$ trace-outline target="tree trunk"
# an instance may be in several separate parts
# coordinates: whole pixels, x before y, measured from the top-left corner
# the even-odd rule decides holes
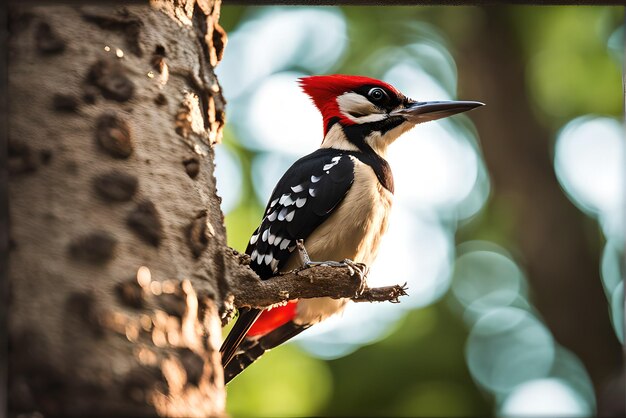
[[[513,214],[513,226],[509,229],[511,241],[519,243],[519,248],[533,292],[533,301],[558,342],[575,353],[582,361],[593,380],[599,401],[598,411],[601,416],[607,414],[601,392],[609,379],[621,369],[622,353],[619,343],[612,329],[599,275],[599,251],[589,245],[585,227],[585,216],[576,209],[561,189],[556,178],[551,157],[551,133],[539,124],[532,111],[526,91],[522,51],[513,32],[513,25],[509,15],[502,7],[483,8],[484,16],[461,45],[458,63],[463,70],[459,81],[463,96],[477,98],[489,105],[490,112],[477,112],[473,117],[480,135],[485,160],[493,181],[493,194],[488,211],[496,210],[501,207]]]
[[[224,120],[224,99],[213,71],[226,41],[218,24],[220,0],[160,0],[148,5],[117,8],[111,6],[79,7],[17,6],[10,9],[9,70],[9,199],[10,228],[9,279],[9,412],[14,415],[37,411],[45,415],[161,415],[212,416],[223,415],[225,396],[219,350],[221,331],[219,312],[229,281],[229,256],[213,171],[213,144],[219,141]]]

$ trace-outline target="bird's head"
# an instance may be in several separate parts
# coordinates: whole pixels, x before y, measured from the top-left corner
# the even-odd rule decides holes
[[[353,150],[367,151],[371,149],[380,155],[384,155],[388,145],[397,139],[400,135],[419,123],[435,120],[473,109],[484,104],[473,101],[439,101],[421,102],[408,98],[388,83],[367,77],[343,75],[306,76],[299,80],[302,88],[311,98],[323,116],[324,130],[324,140],[321,146]]]

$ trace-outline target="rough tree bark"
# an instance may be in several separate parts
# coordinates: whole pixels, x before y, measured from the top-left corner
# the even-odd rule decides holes
[[[584,363],[594,384],[599,402],[598,411],[601,416],[613,413],[616,404],[621,404],[617,417],[623,415],[623,392],[620,400],[607,401],[603,393],[606,384],[622,368],[622,351],[611,327],[606,300],[599,275],[599,252],[590,247],[584,227],[584,215],[567,199],[556,178],[550,154],[551,133],[540,125],[532,111],[526,90],[522,49],[515,36],[509,10],[497,7],[486,7],[469,36],[465,36],[460,46],[458,64],[463,71],[460,75],[459,84],[464,96],[478,98],[489,105],[490,112],[476,112],[474,119],[482,141],[485,159],[493,180],[493,196],[490,205],[504,205],[513,212],[514,218],[510,238],[519,244],[533,292],[533,300],[558,342],[575,353]]]
[[[397,301],[405,292],[404,286],[370,289],[350,268],[321,266],[288,274],[264,283],[248,268],[249,258],[228,248],[213,173],[213,145],[221,139],[225,103],[213,69],[220,59],[227,38],[218,24],[220,0],[153,0],[150,6],[115,7],[13,7],[10,13],[9,69],[9,142],[8,153],[10,230],[9,279],[9,412],[13,414],[40,412],[46,415],[219,416],[224,414],[225,395],[219,351],[222,324],[230,318],[236,306],[265,307],[294,298],[319,297],[349,297],[356,301]]]
[[[214,71],[226,39],[218,24],[220,0],[161,1],[141,6],[37,7],[13,7],[10,11],[9,72],[9,178],[10,216],[9,409],[12,414],[38,411],[46,415],[162,415],[207,416],[223,414],[225,397],[218,349],[221,341],[220,303],[228,278],[225,232],[213,175],[213,145],[219,140],[224,119],[224,101]]]

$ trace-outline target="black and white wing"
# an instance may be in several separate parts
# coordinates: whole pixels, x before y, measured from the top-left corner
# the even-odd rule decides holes
[[[338,150],[321,149],[296,161],[286,172],[276,186],[265,210],[264,217],[249,241],[246,251],[251,257],[250,267],[263,279],[267,279],[275,275],[287,261],[296,247],[296,240],[305,239],[322,223],[327,219],[347,194],[354,180],[354,164],[351,156]],[[224,367],[231,361],[249,329],[263,311],[255,308],[241,308],[239,317],[220,350]]]
[[[252,236],[245,252],[251,256],[251,267],[263,280],[275,275],[287,261],[296,247],[296,240],[301,239],[305,240],[320,224],[328,218],[340,202],[344,199],[354,180],[354,164],[350,155],[331,149],[321,149],[295,162],[286,172],[276,186],[266,208],[263,220]]]

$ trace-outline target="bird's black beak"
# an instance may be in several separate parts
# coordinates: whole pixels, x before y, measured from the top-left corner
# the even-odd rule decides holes
[[[473,101],[437,101],[421,102],[411,101],[403,108],[392,111],[389,116],[403,116],[406,120],[415,124],[431,121],[468,111],[484,105],[484,103]]]

